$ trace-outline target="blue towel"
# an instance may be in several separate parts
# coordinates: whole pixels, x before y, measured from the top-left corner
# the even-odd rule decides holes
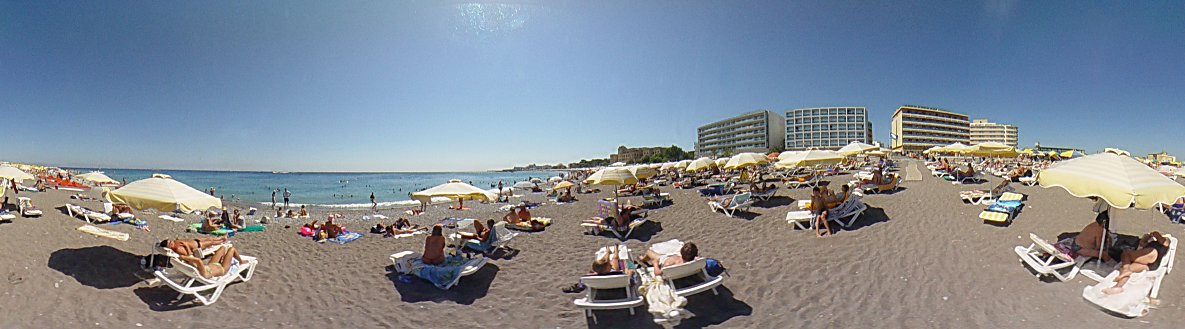
[[[329,239],[329,241],[334,242],[339,244],[343,244],[354,241],[363,236],[361,233],[353,232],[345,232],[339,235],[334,239]]]
[[[1015,201],[1007,201],[1003,202],[998,202],[993,204],[986,209],[987,211],[1000,212],[1012,214],[1020,207],[1020,203]]]
[[[422,258],[416,258],[413,262],[413,267],[419,269],[415,271],[415,275],[432,283],[440,289],[445,289],[452,285],[459,278],[464,267],[468,260],[460,256],[448,256],[442,264],[436,265],[430,265],[422,263]]]

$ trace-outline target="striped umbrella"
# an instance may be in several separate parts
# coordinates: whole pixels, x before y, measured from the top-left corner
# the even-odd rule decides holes
[[[1072,195],[1079,197],[1095,196],[1104,199],[1113,207],[1123,209],[1133,206],[1140,209],[1150,209],[1159,204],[1171,204],[1179,197],[1185,194],[1185,187],[1169,178],[1129,157],[1108,153],[1099,153],[1058,163],[1039,173],[1038,181],[1042,187],[1061,187]]]

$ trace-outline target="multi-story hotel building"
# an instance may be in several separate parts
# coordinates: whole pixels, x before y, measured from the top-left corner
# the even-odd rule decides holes
[[[757,152],[768,153],[771,149],[783,147],[785,141],[785,119],[777,113],[767,110],[758,110],[705,125],[699,127],[697,133],[698,138],[695,147],[696,155],[713,157],[742,152]]]
[[[907,152],[920,152],[931,147],[945,145],[958,142],[965,144],[970,143],[970,123],[967,115],[936,108],[913,105],[903,105],[897,109],[893,115],[891,125],[891,145],[894,151]]]
[[[1011,146],[1016,147],[1018,142],[1018,128],[1014,125],[989,122],[987,119],[977,119],[970,123],[970,143],[975,144],[987,142],[995,142],[1005,144]]]
[[[785,150],[827,149],[838,149],[853,141],[857,141],[868,144],[872,144],[872,125],[867,116],[867,109],[863,107],[823,107],[819,108],[806,108],[789,110],[785,112]]]

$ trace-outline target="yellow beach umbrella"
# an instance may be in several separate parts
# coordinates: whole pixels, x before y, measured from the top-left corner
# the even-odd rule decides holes
[[[111,183],[117,183],[119,182],[113,179],[101,172],[92,172],[88,173],[82,174],[75,176],[75,177],[98,184]]]
[[[714,160],[714,164],[715,163],[717,167],[723,167],[728,162],[729,158],[721,158]]]
[[[642,165],[635,166],[629,167],[629,171],[638,179],[644,179],[652,177],[658,174],[658,171],[648,166]]]
[[[730,169],[728,170],[744,168],[761,164],[769,163],[769,160],[765,154],[746,152],[732,156],[724,166],[724,169]]]
[[[1074,158],[1084,156],[1084,155],[1081,151],[1073,150],[1066,150],[1068,151],[1060,152],[1059,156],[1064,159]]]
[[[689,165],[685,170],[689,172],[695,172],[712,168],[717,166],[716,162],[706,157],[702,157],[693,161]]]
[[[1019,153],[1016,152],[1014,147],[1004,144],[995,142],[986,142],[970,146],[963,149],[960,153],[978,156],[1015,156]]]
[[[935,146],[923,151],[923,154],[928,154],[937,152],[941,152],[942,148],[942,146]]]
[[[411,199],[419,201],[424,205],[431,204],[431,199],[435,197],[445,197],[459,201],[459,208],[463,208],[463,200],[470,199],[488,201],[492,198],[489,192],[458,180],[450,180],[449,182],[421,191],[411,193]]]
[[[36,177],[21,170],[15,167],[7,166],[0,166],[0,179],[8,179],[20,181],[23,180],[29,180],[36,179]]]
[[[799,154],[805,153],[807,151],[784,151],[779,155],[778,160],[781,160],[792,157]]]
[[[839,149],[837,152],[842,155],[847,156],[851,156],[879,149],[876,146],[859,142],[853,141],[852,142]]]
[[[945,152],[954,153],[963,152],[968,146],[962,143],[957,142],[942,147],[935,151],[940,152]]]
[[[1132,206],[1142,209],[1150,209],[1160,203],[1171,204],[1179,197],[1185,194],[1185,187],[1169,178],[1129,157],[1108,153],[1100,153],[1061,162],[1039,173],[1038,181],[1042,187],[1061,187],[1072,195],[1079,197],[1097,196],[1105,200],[1113,207],[1123,209]]]
[[[556,190],[568,188],[575,186],[572,182],[566,181],[562,181],[554,186],[553,189]]]
[[[585,184],[600,185],[611,185],[615,186],[614,191],[615,199],[617,195],[617,190],[616,186],[634,184],[638,183],[638,179],[628,169],[619,167],[607,167],[596,172],[588,177],[584,182]]]
[[[673,168],[679,169],[683,169],[687,167],[692,161],[690,160],[684,160],[676,162]]]
[[[792,155],[775,163],[775,167],[784,169],[789,168],[820,165],[825,165],[843,162],[844,156],[834,151],[829,151],[811,150]]]
[[[170,176],[162,174],[154,174],[151,178],[144,179],[133,182],[113,191],[104,191],[104,195],[107,200],[114,203],[125,203],[134,209],[140,210],[149,209],[156,209],[162,211],[179,211],[187,213],[215,208],[222,208],[222,203],[220,199],[200,191],[182,183],[174,180]]]

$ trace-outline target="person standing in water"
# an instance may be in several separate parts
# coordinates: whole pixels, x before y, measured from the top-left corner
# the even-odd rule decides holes
[[[377,212],[377,203],[375,195],[373,191],[370,195],[370,200],[372,203],[372,210],[376,212]]]
[[[289,201],[291,194],[291,192],[286,188],[284,188],[283,198],[285,208],[289,207]]]

